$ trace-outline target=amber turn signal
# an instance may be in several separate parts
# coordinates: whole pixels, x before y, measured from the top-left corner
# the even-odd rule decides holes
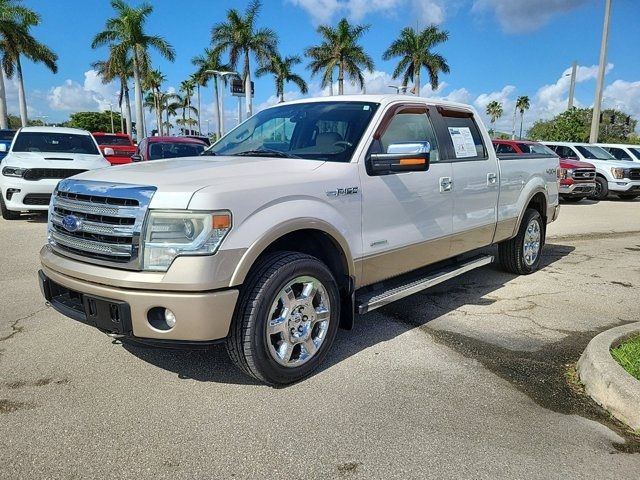
[[[212,219],[213,229],[229,229],[231,226],[231,219],[230,215],[226,214],[228,215],[213,215]]]
[[[425,159],[416,158],[412,159],[410,158],[408,159],[400,159],[399,162],[400,165],[423,165],[427,162],[426,161]]]

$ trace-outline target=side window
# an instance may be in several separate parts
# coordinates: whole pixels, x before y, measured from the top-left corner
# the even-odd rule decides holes
[[[605,150],[606,150],[613,155],[616,159],[623,160],[632,160],[632,159],[623,149],[614,147],[606,147]]]
[[[574,158],[579,159],[580,157],[578,153],[573,148],[569,147],[565,147],[567,150],[567,157],[565,158]]]
[[[448,116],[443,113],[443,120],[448,133],[453,145],[454,158],[458,159],[473,160],[479,160],[488,158],[488,153],[483,141],[480,131],[473,117],[469,116]]]
[[[421,142],[428,141],[431,146],[430,162],[435,162],[439,161],[438,145],[432,124],[426,112],[419,112],[414,109],[410,110],[402,111],[395,115],[380,138],[382,152],[387,152],[388,146],[392,144],[411,142]]]
[[[496,149],[496,153],[501,154],[513,154],[517,153],[516,151],[511,145],[507,144],[498,144]]]

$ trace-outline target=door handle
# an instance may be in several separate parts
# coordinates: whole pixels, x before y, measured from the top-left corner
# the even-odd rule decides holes
[[[453,183],[451,178],[449,177],[441,177],[440,180],[440,192],[447,192],[452,190],[452,185]]]
[[[495,173],[488,173],[487,176],[487,185],[495,185],[497,182],[497,174]]]

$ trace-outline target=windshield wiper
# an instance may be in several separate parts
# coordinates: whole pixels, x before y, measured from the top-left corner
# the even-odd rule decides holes
[[[301,158],[293,154],[288,153],[276,150],[268,149],[262,149],[258,150],[249,150],[236,153],[230,155],[237,156],[273,156],[283,158]]]

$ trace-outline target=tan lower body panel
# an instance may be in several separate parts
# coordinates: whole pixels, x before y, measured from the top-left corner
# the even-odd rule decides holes
[[[518,219],[513,217],[512,219],[504,220],[498,222],[495,233],[494,242],[495,243],[511,238],[515,235]]]
[[[208,341],[225,338],[228,334],[239,291],[234,289],[211,292],[200,292],[196,293],[135,290],[109,287],[72,278],[43,266],[43,271],[52,281],[77,292],[129,303],[134,337],[182,341]],[[176,317],[176,324],[170,331],[161,331],[154,328],[147,322],[147,312],[154,307],[162,307],[171,309]]]

